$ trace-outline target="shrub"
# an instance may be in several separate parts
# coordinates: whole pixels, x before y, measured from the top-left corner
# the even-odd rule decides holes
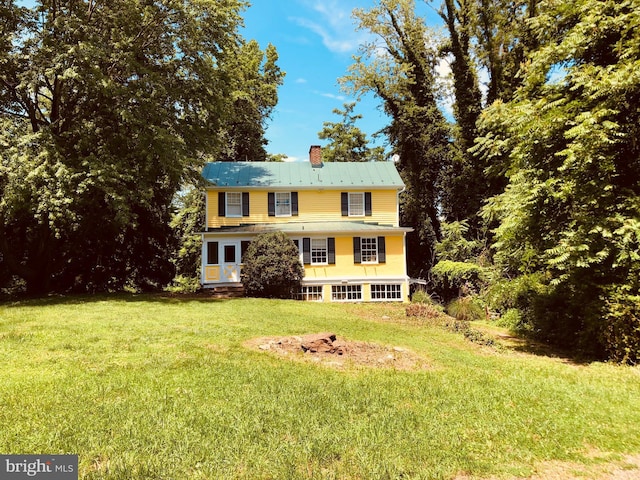
[[[446,310],[449,315],[461,321],[483,320],[485,314],[482,308],[474,300],[470,295],[465,297],[461,297],[453,301],[448,304]]]
[[[439,296],[445,300],[450,300],[462,294],[478,293],[486,284],[486,269],[474,263],[443,260],[437,263],[431,270],[430,275],[434,290]]]
[[[546,288],[543,282],[543,276],[540,273],[523,275],[512,279],[502,279],[492,283],[483,293],[482,297],[491,310],[502,313],[507,311],[508,309],[517,308],[521,309],[530,304],[533,298],[545,292]]]
[[[412,294],[411,299],[412,303],[418,303],[431,304],[435,303],[430,295],[425,291],[421,289],[418,289]]]
[[[606,325],[602,334],[604,346],[610,359],[621,363],[636,364],[640,363],[640,295],[626,295],[618,291],[613,293],[607,302],[605,315]]]
[[[171,284],[165,288],[165,291],[173,293],[194,293],[200,290],[201,286],[199,279],[194,277],[189,277],[181,275],[177,275],[173,280]]]
[[[283,232],[271,232],[258,235],[249,245],[242,260],[244,265],[242,269],[241,280],[248,296],[271,298],[291,298],[300,288],[300,284],[304,274],[304,268],[300,262],[298,249],[292,241]]]
[[[517,333],[521,333],[523,329],[523,318],[520,311],[515,308],[510,308],[499,317],[496,322],[497,326],[505,328],[512,332]]]

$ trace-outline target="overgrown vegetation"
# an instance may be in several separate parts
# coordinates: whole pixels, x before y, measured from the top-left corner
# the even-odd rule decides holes
[[[439,12],[448,33],[444,40],[429,32],[432,43],[425,46],[426,31],[412,0],[383,0],[371,10],[355,12],[360,25],[380,40],[366,45],[344,81],[355,93],[374,92],[393,121],[386,131],[408,188],[401,210],[401,220],[416,229],[408,238],[410,275],[425,278],[428,269],[431,291],[446,303],[458,297],[475,296],[496,313],[518,310],[517,329],[543,341],[587,355],[632,363],[640,361],[637,300],[640,295],[640,159],[638,102],[640,98],[640,32],[630,26],[640,22],[640,0],[604,1],[514,0],[499,2],[442,0]],[[433,109],[440,90],[434,74],[438,60],[446,56],[451,69],[455,125],[447,125]],[[488,92],[484,100],[479,89],[480,67],[488,74]]]

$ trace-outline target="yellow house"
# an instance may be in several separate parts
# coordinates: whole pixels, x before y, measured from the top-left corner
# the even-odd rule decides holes
[[[393,162],[342,162],[322,163],[320,146],[311,146],[309,162],[213,162],[206,165],[201,174],[206,181],[206,230],[203,234],[202,267],[202,283],[205,288],[240,286],[241,258],[251,240],[260,233],[277,230],[286,233],[298,247],[305,272],[300,297],[307,300],[326,301],[406,301],[409,295],[405,235],[412,229],[399,227],[399,195],[405,188]]]

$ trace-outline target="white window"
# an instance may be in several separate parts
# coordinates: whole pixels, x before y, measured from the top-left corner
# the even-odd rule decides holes
[[[362,300],[362,285],[332,285],[332,301],[355,301]]]
[[[328,264],[328,255],[327,238],[311,238],[311,265],[324,264]]]
[[[302,286],[300,296],[302,300],[309,301],[323,301],[323,287],[320,285],[316,285],[314,286]]]
[[[275,216],[291,216],[291,192],[275,192]]]
[[[362,192],[358,193],[348,193],[349,202],[348,209],[349,207],[348,216],[365,216],[365,194]]]
[[[371,300],[402,300],[402,293],[401,284],[371,284]]]
[[[242,196],[241,192],[226,192],[226,217],[242,217]]]
[[[377,238],[375,237],[370,238],[366,237],[361,237],[361,263],[378,263],[378,258],[377,254],[378,250],[377,242]]]

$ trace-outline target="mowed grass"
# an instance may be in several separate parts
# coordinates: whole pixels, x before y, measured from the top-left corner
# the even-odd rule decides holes
[[[460,334],[406,320],[403,305],[344,305],[246,299],[220,301],[149,296],[117,296],[109,297],[76,297],[0,304],[0,453],[78,453],[81,479],[356,479],[413,478],[435,479],[528,476],[543,462],[557,460],[589,465],[640,452],[640,373],[637,368],[600,364],[576,365],[562,360],[485,347],[468,342]],[[300,362],[242,346],[254,337],[314,333],[331,330],[342,338],[408,348],[425,357],[429,368],[417,372],[352,366],[339,370],[308,362]]]

